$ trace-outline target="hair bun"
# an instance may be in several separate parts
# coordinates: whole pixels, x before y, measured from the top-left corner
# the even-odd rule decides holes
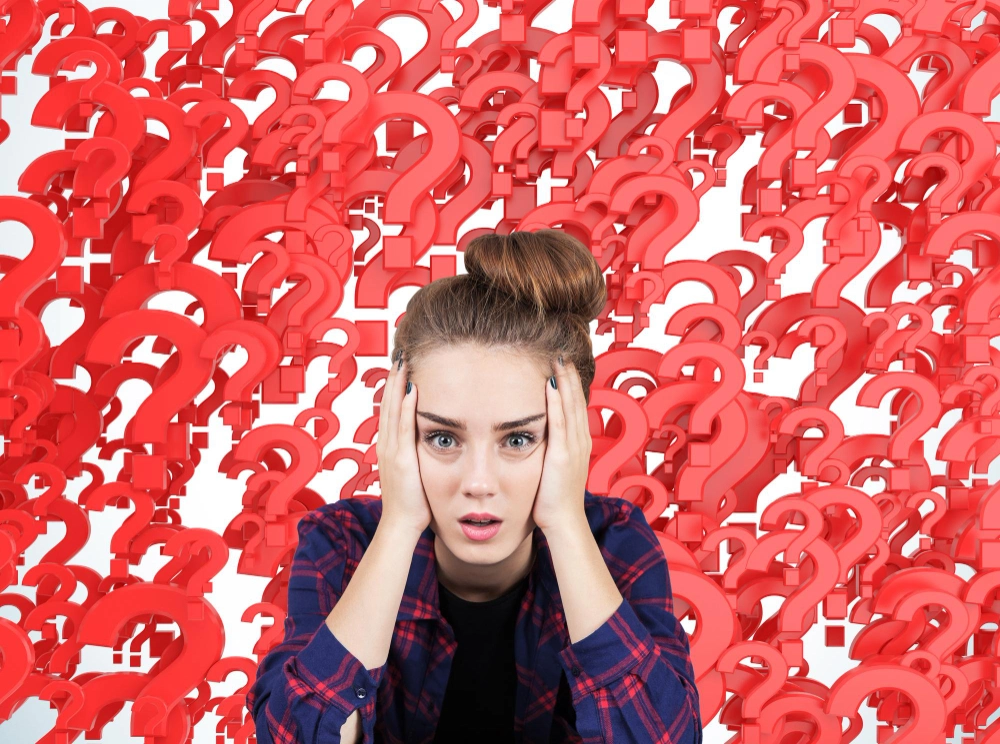
[[[579,315],[588,323],[600,314],[607,302],[607,289],[602,270],[589,248],[576,238],[560,230],[542,229],[535,231],[516,231],[509,234],[484,233],[471,240],[464,251],[465,268],[470,278],[497,292],[507,295],[517,302],[533,305],[544,313],[566,313]]]

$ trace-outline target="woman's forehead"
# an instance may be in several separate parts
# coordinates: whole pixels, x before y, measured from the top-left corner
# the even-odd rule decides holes
[[[547,413],[542,412],[503,421],[496,421],[491,426],[492,432],[500,432],[520,428],[544,421]],[[418,416],[429,422],[462,430],[468,430],[468,425],[465,419],[444,416],[428,411],[417,411]]]

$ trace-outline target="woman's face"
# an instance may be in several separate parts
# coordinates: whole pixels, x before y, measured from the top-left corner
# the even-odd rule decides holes
[[[541,476],[546,446],[547,422],[545,387],[550,372],[520,356],[474,347],[450,347],[427,356],[412,377],[417,389],[416,446],[422,483],[429,502],[438,561],[449,570],[454,580],[474,587],[478,578],[491,585],[498,563],[515,556],[530,556],[532,532],[536,526],[531,515]],[[464,533],[460,519],[470,512],[493,514],[502,521],[496,536],[484,541],[472,540]],[[493,426],[531,418],[528,422],[494,432]],[[504,568],[520,568],[509,563]]]

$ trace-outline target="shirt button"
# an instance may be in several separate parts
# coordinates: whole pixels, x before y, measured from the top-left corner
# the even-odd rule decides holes
[[[579,676],[581,672],[581,671],[578,667],[574,666],[571,671],[574,676]]]
[[[366,696],[366,689],[363,687],[358,687],[355,691],[358,698],[365,698]]]

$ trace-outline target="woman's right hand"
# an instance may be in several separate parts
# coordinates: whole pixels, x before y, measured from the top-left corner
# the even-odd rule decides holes
[[[421,533],[430,525],[432,514],[421,480],[415,442],[415,417],[417,390],[414,384],[410,393],[406,393],[408,366],[404,360],[400,369],[399,363],[393,364],[383,390],[376,447],[378,471],[383,503],[382,523],[389,522]]]

